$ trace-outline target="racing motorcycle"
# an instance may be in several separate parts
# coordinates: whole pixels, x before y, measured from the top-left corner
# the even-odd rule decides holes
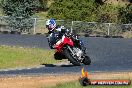
[[[68,59],[70,62],[71,63],[76,66],[79,66],[84,64],[85,65],[90,65],[91,61],[90,57],[86,55],[86,49],[82,41],[82,40],[79,39],[78,36],[68,32],[64,32],[61,38],[59,38],[54,46],[55,51],[56,49],[54,56],[55,59],[57,60]]]

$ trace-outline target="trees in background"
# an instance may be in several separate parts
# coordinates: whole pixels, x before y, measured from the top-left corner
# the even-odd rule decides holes
[[[104,22],[117,22],[118,20],[118,7],[108,4],[105,4],[104,1],[100,0],[55,0],[52,4],[50,8],[48,13],[49,17],[58,19],[71,20],[87,21],[91,21]]]
[[[119,21],[122,23],[132,23],[132,5],[130,4],[125,7],[123,7],[119,9]]]
[[[2,0],[2,4],[1,5],[5,14],[5,15],[10,16],[10,19],[7,21],[10,26],[16,28],[14,29],[19,29],[21,30],[26,29],[30,29],[33,25],[33,19],[31,19],[31,18],[36,11],[38,12],[41,11],[48,11],[48,18],[53,18],[58,19],[80,21],[88,21],[107,22],[114,22],[119,23],[117,22],[124,23],[130,23],[132,22],[131,17],[132,19],[132,13],[131,15],[132,9],[131,3],[130,5],[128,5],[124,6],[108,4],[106,4],[103,2],[108,0]],[[51,7],[48,7],[47,2],[51,3],[49,2],[54,1],[50,6]]]
[[[8,16],[10,17],[6,19],[6,21],[10,27],[11,28],[14,30],[14,29],[22,31],[23,30],[29,30],[33,25],[33,21],[34,23],[33,19],[31,19],[33,15],[40,6],[39,0],[2,0],[2,5],[1,3],[3,10],[4,14],[7,16]]]
[[[69,20],[73,20],[88,21],[96,21],[97,17],[96,19],[96,15],[97,5],[94,0],[55,0],[50,7],[48,14],[48,16],[53,18],[60,19]]]
[[[98,22],[109,23],[117,23],[118,21],[118,9],[121,8],[110,4],[104,4],[99,6],[97,12],[98,10],[97,15]]]
[[[47,7],[48,0],[39,0],[40,6],[38,9],[38,11],[47,11],[48,9],[48,5]]]
[[[51,18],[67,20],[72,20],[77,21],[75,20],[82,21],[89,21],[106,22],[110,22],[119,23],[117,22],[124,23],[128,23],[132,22],[130,18],[132,18],[132,13],[131,15],[132,10],[132,6],[130,5],[127,6],[115,5],[104,3],[104,2],[108,0],[54,0],[54,3],[52,3],[48,12],[48,17]]]

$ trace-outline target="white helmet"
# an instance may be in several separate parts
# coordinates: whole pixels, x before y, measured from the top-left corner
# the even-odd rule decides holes
[[[46,28],[49,28],[47,29],[51,31],[56,27],[56,23],[54,19],[48,19],[46,22]]]
[[[49,25],[50,24],[50,20],[46,20],[46,25]]]

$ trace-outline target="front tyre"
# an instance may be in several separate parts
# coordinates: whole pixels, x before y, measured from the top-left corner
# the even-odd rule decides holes
[[[66,59],[67,57],[70,62],[71,63],[76,66],[80,66],[81,64],[81,63],[74,59],[74,58],[69,51],[70,50],[64,49],[64,53],[66,57]]]
[[[84,61],[83,59],[83,64],[88,65],[90,65],[91,64],[91,60],[89,56],[85,56]]]

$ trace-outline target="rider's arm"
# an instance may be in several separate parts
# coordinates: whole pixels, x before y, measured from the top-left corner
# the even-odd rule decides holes
[[[61,28],[57,28],[56,30],[61,32]]]

